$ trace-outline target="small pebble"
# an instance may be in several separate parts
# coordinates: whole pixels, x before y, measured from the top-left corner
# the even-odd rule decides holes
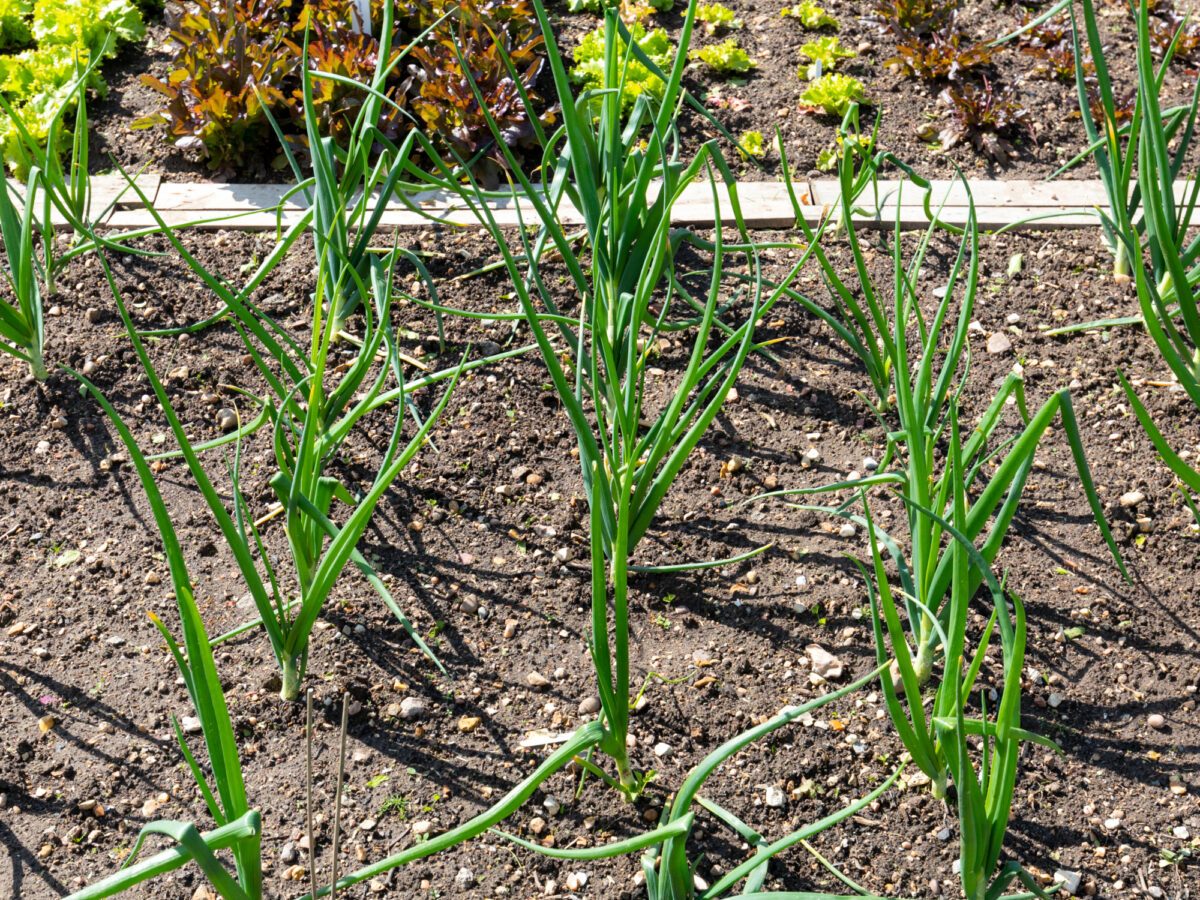
[[[222,408],[217,413],[216,418],[218,426],[223,432],[228,433],[234,431],[238,426],[238,419],[237,415],[233,410],[226,408]]]
[[[1081,873],[1060,869],[1054,873],[1054,879],[1061,883],[1061,890],[1065,891],[1070,895],[1074,896],[1079,889],[1081,881]]]
[[[1121,506],[1127,508],[1135,507],[1145,500],[1145,495],[1140,491],[1134,490],[1126,493],[1121,496],[1119,501]]]
[[[532,687],[541,689],[547,687],[551,682],[537,671],[532,671],[526,675],[526,682]]]
[[[1164,716],[1156,713],[1148,716],[1147,719],[1147,725],[1151,728],[1157,730],[1161,730],[1165,728],[1166,722]]]
[[[569,873],[565,881],[566,886],[570,891],[575,891],[579,890],[586,885],[588,878],[588,874],[581,872],[576,873]]]
[[[1000,332],[996,332],[988,337],[986,344],[986,349],[989,354],[1000,354],[1008,352],[1012,347],[1012,342],[1006,335]]]
[[[811,663],[813,674],[824,680],[835,680],[842,677],[844,670],[843,665],[838,658],[817,644],[811,644],[805,649]]]
[[[581,715],[591,715],[599,712],[601,705],[599,698],[592,696],[584,699],[579,705],[578,710]]]
[[[774,808],[782,808],[785,803],[785,796],[783,790],[777,786],[772,785],[767,787],[765,791],[765,801],[767,806]]]
[[[414,697],[407,697],[400,703],[400,716],[402,719],[409,720],[417,719],[424,715],[426,708],[424,702],[418,698]]]

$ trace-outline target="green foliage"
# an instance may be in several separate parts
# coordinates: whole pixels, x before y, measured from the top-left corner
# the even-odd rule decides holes
[[[0,296],[0,351],[28,362],[32,376],[40,380],[48,377],[43,359],[44,323],[39,277],[42,273],[33,245],[35,223],[34,212],[39,201],[38,194],[41,183],[39,170],[34,169],[22,196],[7,180],[0,184],[0,235],[8,261],[2,272],[13,299]]]
[[[839,60],[857,57],[855,52],[840,46],[837,36],[824,36],[806,42],[800,48],[800,56],[811,61],[811,65],[802,69],[802,79],[809,80],[818,78],[823,74],[833,72]]]
[[[97,900],[128,889],[194,859],[222,897],[258,900],[262,894],[261,827],[259,813],[249,805],[233,726],[212,649],[197,603],[182,546],[146,459],[123,420],[95,386],[76,374],[107,414],[124,443],[141,480],[164,546],[182,629],[183,646],[155,613],[150,613],[180,671],[202,731],[213,787],[194,759],[177,720],[171,717],[179,747],[213,819],[219,827],[203,835],[190,823],[159,821],[145,825],[123,869],[74,894],[76,900]],[[149,374],[152,386],[163,403],[168,402],[118,294],[117,307],[133,341],[135,351]],[[132,862],[149,834],[164,834],[180,845],[139,863]],[[231,847],[237,874],[232,876],[213,851]],[[101,265],[110,284],[114,284],[108,264],[101,255]]]
[[[706,64],[712,70],[719,73],[744,73],[755,67],[755,63],[739,44],[736,38],[732,37],[720,43],[705,46],[691,51],[689,55],[689,59],[696,59]]]
[[[334,73],[346,80],[318,79],[312,95],[320,132],[345,145],[352,123],[363,106],[377,66],[380,40],[357,30],[355,0],[315,0],[305,5],[244,0],[198,0],[184,8],[172,7],[166,18],[178,50],[166,81],[143,75],[143,81],[166,98],[165,109],[136,123],[141,127],[166,125],[168,139],[192,158],[207,160],[211,169],[229,171],[262,154],[275,140],[268,117],[276,118],[293,150],[307,145],[300,73],[306,50],[312,70]],[[469,156],[481,151],[498,156],[461,71],[460,48],[490,108],[505,120],[504,140],[513,146],[530,147],[531,127],[519,98],[520,90],[532,91],[544,64],[542,41],[526,0],[470,0],[456,5],[444,0],[414,0],[399,10],[389,42],[394,54],[382,92],[386,98],[374,123],[382,140],[398,143],[418,121],[436,139]],[[384,0],[372,2],[372,35],[380,34]],[[511,78],[497,51],[504,44],[520,81]]]
[[[737,18],[732,10],[718,2],[699,5],[696,16],[697,20],[703,23],[706,32],[712,34],[726,30],[734,30],[743,28],[743,23],[741,19]]]
[[[0,0],[0,49],[22,48],[33,40],[29,21],[33,10],[32,0]]]
[[[24,146],[22,130],[45,147],[55,120],[74,110],[77,99],[76,82],[80,70],[88,70],[90,63],[114,56],[120,43],[143,38],[145,30],[140,11],[130,0],[36,0],[16,0],[0,8],[0,46],[9,49],[25,48],[18,53],[0,57],[0,92],[13,110],[0,116],[0,140],[8,166],[22,175],[28,168],[28,148]],[[102,93],[106,85],[93,68],[88,75],[87,87]],[[26,46],[34,40],[37,46]]]
[[[1195,126],[1200,113],[1200,83],[1194,85],[1189,103],[1166,110],[1159,104],[1163,81],[1173,58],[1168,51],[1156,68],[1157,49],[1147,0],[1141,1],[1137,23],[1137,105],[1125,131],[1117,130],[1116,103],[1092,0],[1084,0],[1083,25],[1096,67],[1101,114],[1097,123],[1086,113],[1083,119],[1109,200],[1108,209],[1099,212],[1105,233],[1114,248],[1115,271],[1133,279],[1141,315],[1137,318],[1104,324],[1142,323],[1182,392],[1200,409],[1200,240],[1196,240],[1194,217],[1200,195],[1200,167],[1194,163]],[[1195,498],[1200,492],[1200,472],[1184,453],[1173,448],[1141,396],[1124,372],[1117,373],[1132,410],[1160,457],[1182,484],[1184,498],[1198,523],[1200,514]],[[1082,74],[1077,77],[1080,106],[1086,101]]]
[[[37,0],[34,9],[32,28],[33,37],[40,47],[55,46],[74,48],[83,47],[91,54],[100,53],[112,35],[115,39],[114,47],[124,42],[140,40],[146,33],[140,10],[127,0]]]
[[[763,135],[758,131],[746,131],[741,136],[739,140],[739,151],[743,156],[759,158],[763,158],[766,152]]]
[[[839,26],[838,22],[821,7],[811,0],[804,0],[793,6],[784,8],[781,12],[781,17],[798,19],[803,27],[811,30],[815,30],[827,27],[837,30]]]
[[[603,0],[567,0],[568,11],[574,13],[582,12],[601,13],[603,9]]]
[[[864,97],[864,88],[861,82],[855,78],[837,73],[827,73],[811,83],[801,96],[802,103],[822,109],[826,114],[841,117],[845,115],[852,103],[862,101]]]
[[[606,83],[605,64],[605,41],[604,26],[582,36],[574,54],[575,64],[570,73],[570,79],[582,92],[603,90]],[[665,86],[663,79],[635,58],[631,58],[625,71],[621,89],[621,111],[628,112],[640,95],[657,98],[663,97]],[[629,31],[636,44],[660,70],[670,69],[673,50],[665,29],[659,28],[647,31],[641,23],[634,23]],[[598,114],[601,99],[595,96],[589,102],[589,107]],[[619,53],[623,58],[628,46],[623,40],[617,39]]]

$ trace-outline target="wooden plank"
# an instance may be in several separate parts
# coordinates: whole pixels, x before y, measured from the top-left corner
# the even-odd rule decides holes
[[[98,213],[116,199],[118,209],[127,209],[141,207],[143,203],[137,192],[131,187],[122,175],[110,176],[91,176],[92,209]],[[134,179],[137,186],[151,203],[156,203],[157,196],[162,184],[162,177],[156,174],[142,173]]]
[[[970,195],[977,207],[1052,207],[1066,209],[1108,207],[1108,198],[1102,183],[1098,180],[1060,181],[983,181],[970,183]],[[943,203],[948,208],[968,205],[967,191],[960,181],[934,180],[932,184],[931,208]],[[900,195],[902,205],[921,205],[923,191],[912,183],[895,180],[881,180],[878,184],[878,197],[893,199]],[[812,182],[816,202],[823,204],[836,202],[839,195],[838,181],[825,179]],[[1190,182],[1176,182],[1174,191],[1176,202],[1183,202],[1190,188]],[[874,193],[869,190],[859,200],[863,203],[873,202]]]
[[[160,187],[154,206],[161,212],[178,210],[207,212],[211,210],[234,212],[269,209],[278,206],[285,194],[294,189],[292,185],[259,184],[167,183]],[[302,198],[298,197],[288,201],[286,209],[299,209],[303,207]]]
[[[976,206],[987,207],[1021,206],[1030,207],[1085,208],[1107,204],[1107,196],[1100,181],[1035,182],[1031,181],[984,181],[970,184],[970,197]],[[933,180],[932,184],[931,204],[933,208],[943,205],[947,207],[968,206],[968,192],[960,180]],[[900,197],[902,205],[920,205],[923,201],[923,191],[911,182],[888,180],[878,182],[878,196],[895,202],[896,196]],[[836,202],[838,195],[837,181],[822,181],[813,183],[816,198],[821,204]],[[873,202],[874,192],[869,190],[860,198],[860,202]]]
[[[98,217],[115,202],[115,209],[123,210],[141,208],[143,204],[137,193],[122,176],[92,176],[90,180],[91,197],[90,202],[91,215]],[[145,194],[149,200],[153,203],[161,184],[161,176],[143,173],[136,178],[137,185]],[[56,207],[51,209],[51,221],[54,228],[64,230],[70,227],[66,219]],[[26,183],[9,178],[9,183],[15,190],[18,196],[23,197],[26,189]],[[99,225],[107,223],[107,217],[94,223]]]
[[[1046,183],[1015,180],[1011,182],[977,182],[971,188],[981,229],[992,230],[1049,213],[1070,213],[1029,223],[1021,228],[1048,229],[1088,227],[1097,223],[1090,210],[1106,201],[1099,181]],[[279,224],[273,209],[289,189],[286,185],[168,184],[158,186],[155,207],[169,225],[178,226],[240,213],[241,217],[196,227],[268,231]],[[794,224],[794,209],[785,185],[779,182],[747,182],[737,186],[738,201],[749,229],[788,229]],[[880,182],[880,225],[893,227],[899,198],[901,227],[922,227],[927,224],[920,191],[910,184],[898,194],[899,181]],[[712,193],[708,183],[695,183],[685,189],[673,208],[673,222],[678,225],[711,226],[714,222]],[[478,228],[480,221],[446,192],[428,191],[408,198],[425,212],[453,225]],[[837,198],[837,181],[796,182],[797,197],[813,201],[802,206],[806,221],[814,225]],[[934,207],[946,198],[941,217],[950,224],[965,224],[967,195],[960,182],[934,181]],[[531,202],[507,198],[489,202],[495,221],[503,227],[537,224],[537,215]],[[380,222],[382,228],[409,230],[429,227],[430,220],[392,199]],[[154,221],[144,209],[117,209],[107,224],[120,228],[153,227]],[[286,228],[298,220],[303,207],[298,196],[286,202],[282,225]],[[721,218],[727,225],[733,222],[733,207],[723,186],[719,188]],[[583,223],[578,212],[565,203],[559,214],[564,226],[575,227]],[[861,216],[855,221],[867,226],[875,224],[872,216]],[[874,201],[873,194],[860,199],[860,207]],[[1184,195],[1186,184],[1176,185],[1177,196]]]
[[[198,230],[226,230],[271,231],[277,227],[275,212],[253,212],[231,220],[223,220],[216,211],[168,210],[158,212],[163,220],[172,227],[188,226]],[[1046,212],[1046,208],[1003,207],[976,209],[977,222],[981,230],[991,231]],[[752,229],[773,230],[790,230],[795,221],[790,207],[785,210],[758,209],[746,215],[747,226]],[[1052,230],[1095,226],[1097,219],[1088,212],[1069,212],[1063,216],[1018,225],[1019,230]],[[430,227],[430,219],[408,211],[388,209],[381,218],[380,229],[419,230]],[[106,224],[124,230],[154,227],[155,220],[144,210],[117,210]],[[927,228],[928,222],[922,207],[902,206],[899,211],[902,229]],[[479,227],[480,223],[468,211],[439,209],[430,211],[441,213],[445,223],[463,227]],[[855,216],[855,223],[863,227],[894,228],[895,220],[893,211],[882,219],[871,216]],[[707,214],[697,209],[694,217],[681,215],[674,217],[675,224],[705,226],[712,224],[711,208]],[[953,225],[965,225],[966,207],[943,209],[942,220]],[[495,214],[496,222],[504,227],[515,227],[519,221],[513,210],[501,210]],[[807,206],[804,219],[814,227],[820,220],[820,210]],[[300,219],[299,211],[286,211],[281,226],[286,229]],[[199,218],[208,215],[213,218],[202,224],[195,224]],[[524,222],[528,226],[533,220],[526,215]]]

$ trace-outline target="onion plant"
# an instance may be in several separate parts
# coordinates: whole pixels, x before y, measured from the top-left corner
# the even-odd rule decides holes
[[[0,96],[0,109],[7,113],[16,133],[9,145],[18,171],[41,171],[39,204],[34,214],[34,225],[41,239],[44,259],[43,274],[46,293],[55,293],[55,278],[73,258],[99,245],[125,253],[150,255],[136,248],[121,248],[111,237],[95,235],[95,226],[111,212],[120,197],[114,198],[104,208],[94,209],[89,170],[87,94],[95,70],[102,61],[104,54],[97,54],[89,65],[84,66],[77,61],[75,79],[58,94],[58,105],[48,116],[47,136],[44,141],[33,135],[4,98]],[[55,236],[58,223],[67,225],[73,233],[72,246],[61,254],[57,252]],[[73,112],[74,123],[68,129],[67,116]]]
[[[1148,254],[1156,291],[1172,316],[1180,314],[1174,304],[1188,301],[1175,295],[1193,293],[1200,282],[1200,238],[1188,237],[1200,189],[1200,168],[1192,171],[1182,196],[1176,197],[1176,181],[1194,161],[1197,116],[1200,111],[1200,80],[1195,84],[1189,104],[1163,110],[1158,99],[1180,34],[1176,35],[1155,71],[1150,42],[1149,10],[1146,0],[1140,0],[1136,14],[1138,88],[1130,121],[1122,124],[1092,0],[1083,0],[1081,17],[1070,4],[1077,90],[1082,119],[1089,147],[1064,169],[1089,156],[1095,159],[1108,199],[1108,210],[1097,210],[1105,238],[1114,256],[1113,274],[1130,279]],[[1140,323],[1141,317],[1085,323],[1055,330],[1060,333],[1104,326]],[[1085,71],[1080,21],[1095,73]],[[1151,206],[1158,210],[1160,220],[1156,233],[1150,233]],[[1170,241],[1173,251],[1167,254],[1163,239]],[[1152,175],[1143,169],[1152,162]]]
[[[872,281],[847,203],[843,198],[847,242],[851,250],[874,337],[886,358],[895,419],[879,416],[887,431],[887,447],[876,473],[858,481],[781,491],[774,494],[821,494],[853,488],[884,488],[905,504],[909,549],[905,552],[896,538],[879,536],[898,569],[913,647],[911,664],[916,684],[925,685],[932,677],[938,646],[945,647],[944,634],[957,635],[956,607],[946,600],[954,582],[952,545],[941,517],[950,509],[959,485],[973,497],[955,528],[969,542],[983,541],[971,556],[964,585],[969,599],[985,580],[1017,510],[1037,452],[1056,416],[1060,416],[1084,493],[1097,524],[1122,572],[1124,567],[1104,515],[1088,467],[1068,389],[1056,392],[1030,416],[1021,375],[1010,373],[964,440],[957,429],[961,396],[969,373],[970,349],[967,334],[978,288],[978,230],[973,203],[969,206],[966,224],[944,285],[935,292],[937,301],[930,315],[922,307],[917,281],[939,224],[936,220],[919,236],[913,257],[905,264],[899,219],[892,240],[892,298],[886,303]],[[943,758],[917,760],[943,795],[949,770]],[[1020,432],[1002,441],[998,436],[1010,401],[1022,419]],[[837,507],[813,507],[868,525],[853,498]],[[816,255],[828,282],[842,284],[825,254]],[[947,462],[947,458],[961,460],[961,469]]]
[[[1179,210],[1175,206],[1174,183],[1189,160],[1200,102],[1200,81],[1195,86],[1190,104],[1165,112],[1160,109],[1159,98],[1163,82],[1174,53],[1174,40],[1154,72],[1149,41],[1149,14],[1147,0],[1139,1],[1136,17],[1138,69],[1138,89],[1129,126],[1121,127],[1107,62],[1099,33],[1093,0],[1082,0],[1082,21],[1094,70],[1094,85],[1102,122],[1095,122],[1089,97],[1091,75],[1084,71],[1084,58],[1074,4],[1070,6],[1077,86],[1082,121],[1109,200],[1109,210],[1100,214],[1102,228],[1114,255],[1114,273],[1129,276],[1144,247],[1150,254],[1155,280],[1162,294],[1172,294],[1174,285],[1195,284],[1200,278],[1200,240],[1186,241],[1200,181],[1195,179]],[[1186,281],[1172,281],[1172,268],[1152,238],[1147,239],[1149,202],[1167,210],[1164,223],[1184,256],[1177,260],[1190,276]],[[1144,140],[1154,150],[1161,150],[1151,185],[1135,161],[1145,155]]]
[[[98,900],[126,891],[154,877],[195,861],[214,890],[225,900],[262,900],[261,814],[249,805],[233,728],[207,632],[197,605],[183,550],[148,462],[123,420],[99,390],[83,376],[73,372],[105,410],[125,445],[147,496],[163,544],[182,628],[182,646],[159,616],[150,613],[179,668],[201,728],[212,779],[211,785],[185,740],[176,717],[172,721],[181,752],[217,827],[201,833],[194,823],[160,820],[144,825],[121,870],[71,895],[71,900]],[[174,846],[140,862],[136,861],[145,839],[158,833],[176,842]],[[231,873],[215,855],[226,848],[231,852],[236,870]],[[151,379],[162,398],[161,387],[149,368]]]
[[[523,848],[553,858],[588,862],[647,848],[642,860],[648,900],[689,900],[696,896],[695,868],[697,860],[689,855],[688,844],[697,813],[705,812],[754,848],[754,853],[722,875],[712,886],[704,888],[699,895],[706,900],[736,894],[744,896],[756,896],[765,882],[769,862],[787,849],[802,843],[859,812],[887,791],[904,769],[904,763],[866,795],[845,805],[842,809],[770,843],[734,814],[699,794],[708,780],[742,749],[802,717],[869,684],[882,670],[882,666],[845,686],[797,706],[786,707],[775,716],[723,743],[692,768],[671,802],[659,827],[629,840],[583,849],[551,848],[501,832],[497,833]],[[778,900],[822,897],[826,894],[775,894]],[[740,891],[734,887],[745,881]]]
[[[326,282],[324,267],[319,265],[310,346],[305,354],[272,322],[239,305],[231,291],[224,298],[239,315],[234,324],[269,387],[262,397],[246,396],[263,410],[247,428],[235,431],[235,437],[269,423],[277,470],[270,483],[280,503],[291,560],[295,570],[296,595],[288,600],[240,491],[237,463],[230,468],[235,498],[232,514],[214,487],[197,453],[223,441],[192,445],[126,313],[121,296],[106,262],[103,267],[135,348],[190,471],[233,553],[260,617],[255,621],[265,629],[281,673],[281,698],[296,700],[306,664],[310,633],[335,582],[349,561],[355,564],[419,647],[432,657],[430,651],[367,560],[355,548],[381,496],[422,446],[454,387],[461,367],[408,384],[403,377],[390,321],[392,298],[392,272],[376,273],[369,287],[360,283],[361,295],[371,300],[364,308],[366,329],[359,354],[335,382],[330,383],[334,318],[323,300]],[[361,417],[390,400],[398,403],[392,433],[371,488],[355,497],[328,469],[331,460]],[[402,431],[408,397],[413,391],[445,378],[451,382],[437,405],[405,444]],[[351,510],[346,523],[340,528],[331,521],[331,505],[336,498]],[[216,280],[184,250],[186,260],[208,281]],[[398,385],[385,392],[389,378]],[[378,356],[383,366],[374,374]]]
[[[365,95],[348,133],[348,147],[340,148],[332,135],[323,135],[313,101],[313,81],[324,74],[310,70],[307,31],[302,59],[302,107],[306,130],[306,149],[312,172],[308,177],[268,107],[264,106],[298,184],[283,199],[303,197],[310,216],[310,228],[317,257],[325,266],[335,294],[331,308],[333,335],[342,334],[348,318],[362,301],[360,286],[393,266],[398,251],[372,249],[371,243],[402,174],[412,141],[401,151],[377,128],[386,99],[382,91],[389,76],[408,54],[450,11],[402,48],[392,48],[394,4],[384,3],[374,77],[369,85],[350,83]]]
[[[878,662],[885,667],[890,654],[895,666],[881,678],[881,685],[889,715],[913,761],[933,780],[936,795],[945,796],[947,774],[954,783],[960,830],[960,873],[965,896],[971,900],[995,899],[1016,877],[1041,897],[1041,889],[1020,865],[1012,861],[997,869],[1009,818],[1022,741],[1058,749],[1054,743],[1020,727],[1020,693],[1026,635],[1023,605],[1015,594],[1011,614],[1002,590],[986,562],[962,529],[968,524],[967,490],[958,420],[952,403],[948,446],[953,495],[947,517],[911,501],[907,503],[917,514],[934,522],[948,534],[951,583],[947,615],[940,617],[925,609],[937,632],[945,663],[929,710],[923,696],[923,683],[898,614],[902,605],[910,616],[918,599],[910,595],[899,603],[887,576],[864,490],[861,494],[873,556],[871,573],[859,562],[868,589]],[[992,720],[987,717],[987,694],[980,688],[980,717],[967,717],[965,709],[982,667],[997,621],[1000,627],[1002,685]],[[972,570],[983,574],[994,609],[972,655],[967,648],[967,621],[973,587]],[[978,769],[968,736],[981,738]],[[902,686],[907,714],[893,683],[895,675]]]
[[[44,321],[41,282],[45,270],[34,249],[35,213],[42,181],[42,171],[36,168],[31,171],[23,194],[7,180],[0,192],[0,231],[7,263],[2,269],[11,296],[0,297],[0,350],[27,363],[34,378],[44,380],[48,374],[44,359]]]
[[[628,796],[636,796],[642,785],[629,764],[626,742],[630,705],[628,585],[631,555],[651,524],[668,488],[723,403],[754,343],[763,296],[753,280],[759,264],[746,232],[733,177],[713,141],[705,144],[688,164],[680,160],[676,122],[687,55],[681,50],[658,98],[644,92],[625,115],[621,112],[621,88],[637,48],[613,7],[605,12],[605,80],[603,88],[562,104],[562,125],[550,135],[543,132],[527,95],[522,94],[544,153],[541,168],[548,180],[535,187],[509,148],[497,123],[487,114],[496,149],[503,154],[511,177],[507,199],[532,206],[532,226],[519,228],[515,242],[496,221],[486,192],[462,159],[450,167],[427,140],[416,134],[436,170],[427,174],[409,160],[407,170],[419,184],[449,192],[494,236],[528,324],[577,437],[584,489],[590,508],[592,587],[591,648],[605,723],[601,748],[616,764],[615,784]],[[696,310],[681,299],[668,275],[681,235],[672,235],[671,211],[687,184],[719,172],[742,240],[752,280],[741,325],[718,328],[724,266],[722,223],[717,220],[713,268],[706,299]],[[663,334],[695,329],[687,365],[672,394],[658,406],[646,394],[647,363]],[[548,246],[557,251],[580,306],[573,312],[559,307],[542,255]],[[535,2],[558,97],[571,98],[570,82],[543,6]],[[586,262],[575,252],[564,219],[564,200],[581,215],[590,257]],[[679,46],[687,47],[695,21],[696,3],[692,0],[682,26]]]
[[[1196,174],[1186,205],[1178,210],[1173,192],[1173,181],[1183,160],[1181,149],[1188,146],[1200,96],[1199,82],[1184,137],[1178,137],[1160,110],[1157,91],[1170,54],[1170,48],[1158,73],[1153,70],[1146,4],[1143,0],[1138,25],[1138,106],[1142,117],[1136,152],[1130,147],[1130,165],[1134,165],[1144,218],[1135,224],[1122,209],[1115,222],[1118,235],[1133,257],[1132,269],[1141,313],[1141,319],[1180,388],[1200,408],[1200,287],[1200,237],[1189,238],[1185,233],[1200,189],[1200,170]],[[1184,495],[1198,522],[1200,513],[1190,494],[1200,492],[1200,473],[1174,451],[1123,372],[1118,376],[1135,414],[1163,460],[1185,486]],[[1136,239],[1144,232],[1145,247]]]

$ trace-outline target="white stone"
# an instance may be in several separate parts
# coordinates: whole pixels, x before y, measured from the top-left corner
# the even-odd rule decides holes
[[[400,717],[406,720],[410,720],[419,718],[424,715],[426,708],[424,703],[421,699],[414,697],[407,697],[401,702],[400,711]]]
[[[826,680],[835,680],[842,677],[844,669],[840,660],[817,644],[811,644],[805,649],[812,664],[812,670],[814,674]]]
[[[1056,881],[1061,882],[1061,889],[1066,891],[1070,895],[1074,896],[1077,892],[1079,888],[1081,880],[1081,873],[1060,869],[1055,872],[1054,877]]]

